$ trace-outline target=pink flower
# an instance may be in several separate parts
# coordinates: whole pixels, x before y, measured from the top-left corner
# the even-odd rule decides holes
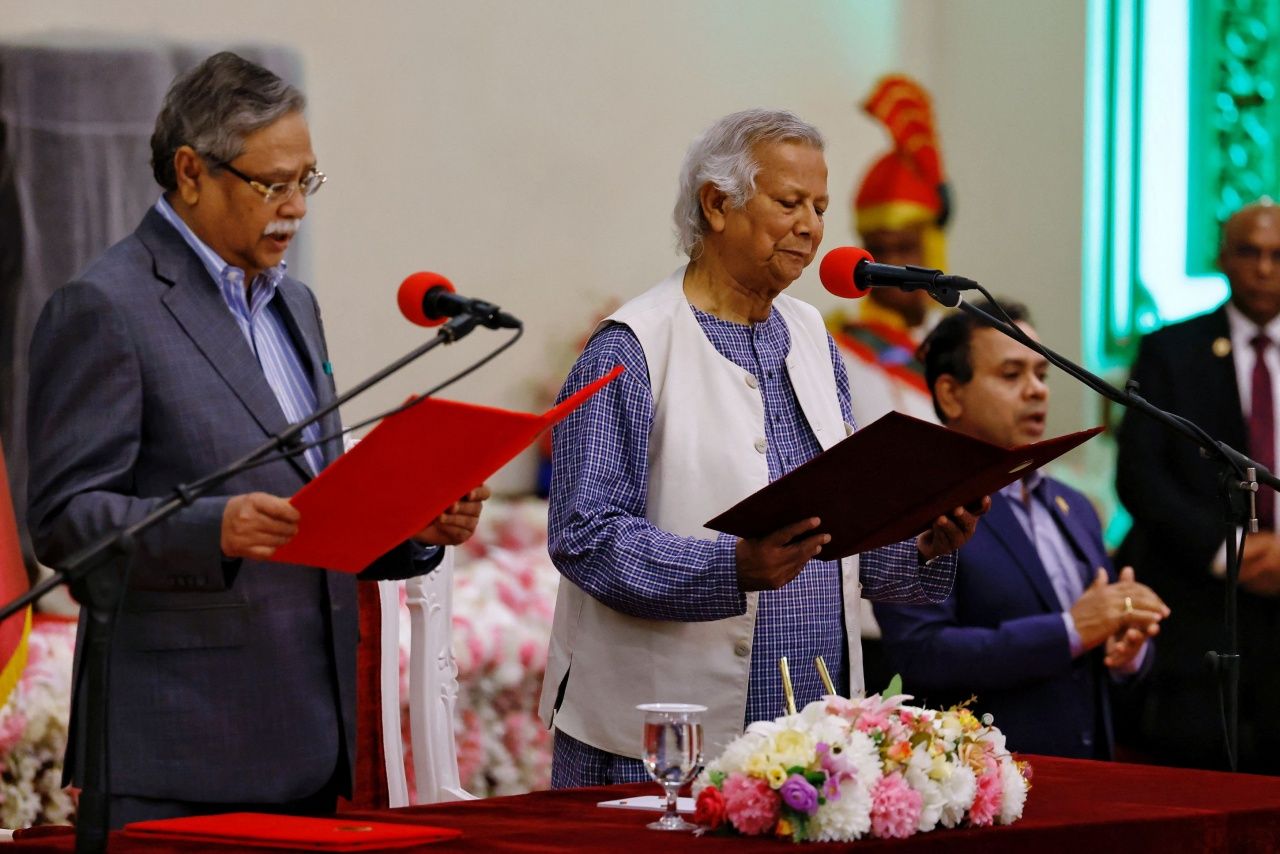
[[[984,772],[977,780],[977,792],[969,816],[970,823],[974,826],[989,826],[1000,813],[1003,799],[1003,789],[998,764],[988,756]]]
[[[18,745],[27,726],[27,716],[22,712],[15,709],[8,714],[0,717],[0,754],[7,753]]]
[[[920,793],[911,788],[900,773],[896,772],[878,779],[872,792],[871,827],[873,835],[879,838],[906,838],[916,831],[922,811],[923,800]]]
[[[526,639],[522,643],[519,649],[518,653],[521,666],[527,670],[532,667],[538,657],[540,649],[545,649],[545,644],[538,643],[532,639]]]
[[[780,812],[780,799],[765,780],[734,772],[722,783],[722,790],[726,814],[735,828],[745,835],[759,835],[771,831],[777,822]]]
[[[825,695],[825,710],[827,714],[834,715],[847,719],[851,719],[855,717],[857,713],[857,705],[851,700],[842,697],[831,695]]]

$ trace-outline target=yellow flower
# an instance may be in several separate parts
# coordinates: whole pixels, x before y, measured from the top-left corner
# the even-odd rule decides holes
[[[785,767],[800,766],[807,766],[812,763],[815,757],[813,739],[806,733],[794,730],[784,730],[774,735],[770,752],[773,761]]]
[[[933,781],[942,781],[950,777],[951,771],[951,767],[946,758],[945,754],[934,756],[929,770],[928,775]]]
[[[773,789],[778,789],[786,780],[788,776],[786,771],[781,765],[774,765],[768,769],[766,778]]]
[[[763,753],[753,753],[747,757],[744,767],[745,772],[750,776],[764,778],[767,774],[771,763],[767,755]]]
[[[788,837],[792,835],[793,829],[791,824],[788,819],[780,817],[776,826],[775,833],[778,837]]]

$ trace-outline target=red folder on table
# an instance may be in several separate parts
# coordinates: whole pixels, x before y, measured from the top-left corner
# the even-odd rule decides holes
[[[360,442],[292,497],[291,502],[302,514],[298,532],[292,540],[273,554],[272,560],[357,573],[399,543],[428,525],[440,513],[516,456],[545,429],[557,423],[621,373],[621,365],[540,416],[429,397],[386,418]]]
[[[123,835],[140,839],[222,844],[240,848],[257,847],[328,851],[366,851],[404,848],[457,838],[463,833],[457,829],[420,825],[335,818],[305,817],[252,813],[231,813],[227,814],[144,821],[126,824]]]
[[[907,539],[927,529],[936,518],[982,498],[1087,441],[1104,428],[1098,427],[1019,447],[1005,448],[893,411],[770,484],[705,524],[709,528],[741,537],[758,537],[805,518],[820,517],[820,530],[833,537],[818,556],[825,560],[840,558]]]

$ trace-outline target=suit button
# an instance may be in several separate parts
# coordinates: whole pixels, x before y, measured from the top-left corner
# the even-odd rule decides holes
[[[746,374],[745,381],[747,386],[753,389],[758,389],[758,381],[753,374]]]
[[[767,445],[766,439],[762,438],[755,441],[754,446],[755,450],[762,454],[766,453]]]
[[[738,657],[746,657],[750,655],[751,649],[750,645],[746,642],[740,642],[736,644],[735,643],[734,652]]]

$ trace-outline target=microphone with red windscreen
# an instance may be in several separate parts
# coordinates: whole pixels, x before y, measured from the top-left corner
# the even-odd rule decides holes
[[[958,291],[979,288],[977,283],[961,276],[946,274],[939,270],[908,265],[904,266],[877,263],[866,250],[855,247],[839,247],[827,253],[820,265],[819,274],[824,287],[834,295],[846,298],[864,297],[871,287],[889,287],[905,291],[928,290],[932,296],[947,305],[954,306],[960,301]]]
[[[856,280],[856,269],[861,262],[873,262],[873,256],[864,249],[846,246],[833,249],[826,254],[820,264],[819,275],[823,285],[831,294],[844,298],[860,298],[869,293],[869,288],[859,286]]]
[[[508,313],[501,311],[497,305],[481,300],[458,295],[449,280],[439,274],[425,271],[412,274],[403,281],[398,291],[397,300],[401,312],[410,322],[427,327],[436,326],[457,315],[468,314],[474,317],[479,324],[493,329],[522,327],[521,321]]]

